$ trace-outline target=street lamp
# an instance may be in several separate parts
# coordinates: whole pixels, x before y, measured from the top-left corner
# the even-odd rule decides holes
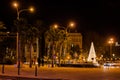
[[[75,23],[73,22],[69,22],[68,26],[67,27],[59,26],[58,24],[54,24],[53,28],[54,27],[56,30],[57,28],[65,30],[66,34],[70,31],[67,30],[70,28],[74,28],[75,27]]]
[[[17,38],[16,36],[17,40],[17,56],[18,64],[17,62],[18,71],[18,75],[20,75],[20,41],[19,36],[20,36],[18,32],[20,31],[17,31]],[[17,13],[17,19],[19,22],[20,18],[20,14],[25,11],[29,11],[33,12],[35,10],[33,9],[35,8],[31,7],[28,9],[19,9],[19,7],[17,6],[19,6],[17,2],[14,2],[13,5],[16,9]]]
[[[18,7],[18,3],[16,2],[14,2],[13,5],[16,9],[17,11],[17,20],[21,19],[20,18],[20,14],[25,11],[28,11],[33,12],[35,10],[33,9],[35,8],[31,7],[28,9],[19,9]]]
[[[65,54],[67,51],[67,39],[69,34],[67,33],[69,33],[68,29],[71,28],[75,27],[75,23],[74,22],[70,22],[67,27],[60,26],[56,24],[55,23],[53,27],[55,28],[53,29],[59,29],[64,31],[63,35],[65,32],[66,37],[65,35],[64,43],[65,41],[64,49],[63,56],[65,56]],[[60,67],[61,57],[61,52],[60,50],[59,57],[59,65]]]
[[[74,22],[70,22],[69,25],[69,27],[72,27],[70,28],[75,27],[75,23]]]
[[[112,44],[114,43],[114,39],[112,38],[110,38],[108,42],[110,45],[110,58],[112,55]]]

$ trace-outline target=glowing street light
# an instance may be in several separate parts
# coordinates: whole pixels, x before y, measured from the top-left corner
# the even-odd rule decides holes
[[[75,27],[75,23],[74,22],[70,22],[69,25],[69,27]]]
[[[31,7],[28,9],[32,12],[35,10],[33,9],[35,8]]]
[[[33,9],[35,8],[31,7],[27,9],[19,9],[18,6],[19,6],[17,2],[14,2],[13,5],[15,7],[17,11],[17,18],[19,21],[20,17],[19,18],[20,14],[21,13],[25,11],[28,11],[33,12],[35,10]]]
[[[54,24],[54,28],[57,29],[58,27],[58,25],[56,24]]]
[[[15,1],[13,4],[14,7],[18,7],[18,5]]]
[[[109,38],[111,39],[107,42],[110,44],[113,44],[114,42],[113,38]]]
[[[74,22],[70,22],[67,27],[63,27],[58,25],[59,24],[54,24],[53,28],[54,27],[56,30],[58,28],[63,29],[67,32],[65,33],[68,33],[68,29],[73,28],[75,27],[75,23]]]

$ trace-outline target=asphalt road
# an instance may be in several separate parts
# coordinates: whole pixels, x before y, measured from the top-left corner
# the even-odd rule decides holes
[[[7,78],[8,75],[10,77],[14,79],[6,79],[9,80],[120,80],[120,68],[108,68],[110,67],[104,68],[79,68],[63,67],[58,67],[52,68],[47,66],[41,67],[40,66],[37,70],[37,76],[35,76],[35,67],[30,68],[27,66],[23,66],[25,67],[21,68],[20,73],[20,75],[17,74],[17,70],[19,70],[13,65],[9,66],[5,66],[5,72],[4,74],[0,73],[0,75],[1,76],[7,76],[3,78]],[[1,69],[2,70],[0,66],[0,71],[1,72],[2,72]],[[20,79],[17,79],[18,78]]]

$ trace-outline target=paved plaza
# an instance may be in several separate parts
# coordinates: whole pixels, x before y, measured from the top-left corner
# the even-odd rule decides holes
[[[2,72],[2,65],[0,65],[0,76],[13,76],[20,77],[35,78],[38,80],[46,79],[51,80],[120,80],[120,68],[80,68],[64,67],[56,67],[52,68],[48,66],[41,67],[41,66],[37,68],[37,76],[35,76],[35,68],[34,66],[31,68],[30,69],[28,65],[24,65],[24,67],[22,67],[20,71],[20,75],[17,74],[18,68],[14,65],[5,65],[5,70],[3,75]]]

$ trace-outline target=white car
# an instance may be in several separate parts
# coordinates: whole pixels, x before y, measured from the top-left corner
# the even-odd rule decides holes
[[[115,68],[120,68],[120,63],[116,62],[106,62],[105,64],[104,62],[104,67],[115,67],[113,68],[117,67]]]

